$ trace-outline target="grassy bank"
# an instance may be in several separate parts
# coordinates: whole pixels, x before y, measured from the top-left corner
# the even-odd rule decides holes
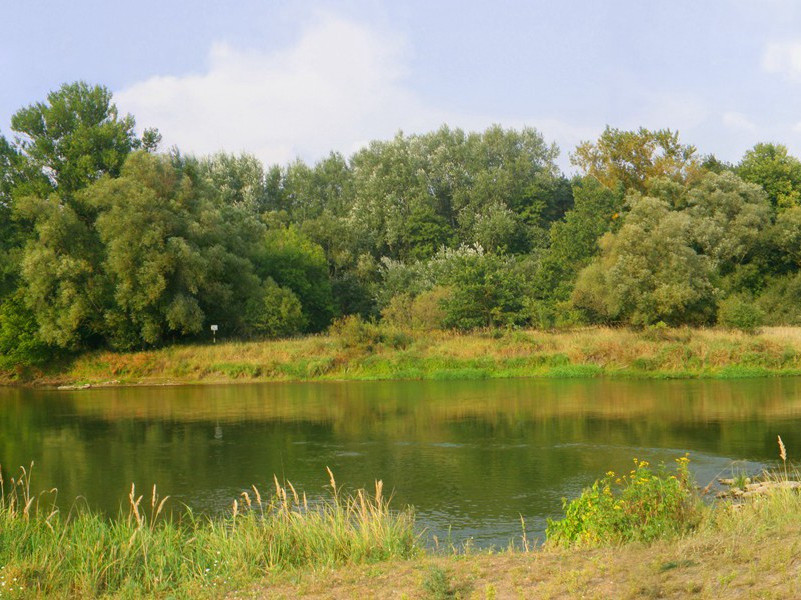
[[[187,512],[179,518],[167,519],[162,513],[167,499],[160,499],[155,488],[140,496],[132,485],[126,512],[112,520],[85,509],[74,509],[65,515],[47,501],[47,496],[31,495],[29,476],[24,472],[18,479],[3,482],[8,489],[0,501],[0,598],[37,598],[154,597],[175,598],[218,597],[269,575],[289,571],[410,558],[420,553],[410,512],[391,512],[379,481],[374,492],[359,491],[349,496],[339,493],[331,474],[332,497],[311,504],[289,484],[282,486],[277,482],[270,499],[263,497],[255,487],[241,494],[224,517],[197,517]]]
[[[45,385],[121,383],[126,384],[192,383],[196,382],[409,379],[457,379],[501,377],[549,377],[558,378],[603,376],[657,378],[682,378],[699,377],[730,378],[801,374],[801,328],[766,328],[756,335],[713,329],[633,330],[598,328],[561,332],[523,331],[496,331],[465,334],[450,332],[408,332],[371,327],[334,336],[327,335],[259,342],[224,342],[213,345],[183,345],[132,353],[91,352],[65,363],[38,370],[0,373],[0,384],[28,383]]]
[[[679,467],[677,478],[650,470],[641,461],[611,497],[625,516],[609,529],[609,512],[598,512],[586,503],[590,489],[573,506],[583,506],[580,520],[611,534],[603,539],[588,537],[566,540],[560,535],[541,548],[519,543],[504,552],[441,553],[422,550],[409,513],[391,513],[379,485],[375,492],[342,495],[331,477],[332,497],[312,506],[290,486],[277,485],[269,502],[255,489],[241,495],[225,516],[211,519],[186,516],[181,521],[164,519],[160,514],[163,504],[154,490],[143,498],[132,488],[126,513],[111,521],[85,510],[64,514],[48,509],[43,498],[31,496],[28,477],[5,483],[7,489],[0,504],[0,598],[358,598],[414,598],[432,600],[452,598],[773,598],[797,597],[801,592],[801,496],[794,490],[779,486],[737,504],[726,500],[710,506],[688,498]],[[635,514],[656,516],[653,520],[631,517]],[[570,523],[571,508],[567,509],[565,523]],[[667,527],[653,528],[661,520]]]

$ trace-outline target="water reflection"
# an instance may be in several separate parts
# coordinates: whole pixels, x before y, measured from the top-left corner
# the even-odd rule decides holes
[[[541,531],[546,517],[559,513],[563,496],[572,496],[607,469],[627,469],[633,457],[668,461],[689,451],[700,482],[705,483],[733,460],[743,460],[746,469],[774,459],[776,434],[781,434],[791,451],[801,448],[801,379],[772,379],[739,381],[679,381],[675,382],[502,380],[496,381],[278,384],[104,389],[68,392],[0,389],[0,461],[5,466],[36,462],[35,482],[40,489],[59,486],[61,499],[83,495],[92,506],[114,513],[132,481],[143,487],[156,483],[162,492],[198,510],[217,511],[251,483],[269,488],[274,473],[312,494],[323,493],[327,479],[324,468],[330,465],[342,484],[371,487],[374,478],[382,478],[387,488],[396,490],[395,505],[412,504],[428,531],[443,540],[450,525],[456,541],[472,536],[481,544],[504,544],[519,533],[520,514],[531,531]]]

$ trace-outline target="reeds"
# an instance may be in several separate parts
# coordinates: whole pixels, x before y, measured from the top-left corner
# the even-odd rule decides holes
[[[269,573],[297,568],[338,565],[410,557],[420,551],[410,511],[392,512],[379,480],[372,494],[360,489],[350,495],[339,490],[329,470],[332,491],[329,497],[310,501],[289,482],[282,484],[275,478],[276,492],[268,499],[254,486],[240,494],[227,514],[216,517],[199,517],[187,509],[181,516],[168,519],[165,510],[168,498],[160,498],[154,486],[148,502],[131,487],[126,508],[114,520],[77,506],[64,515],[51,503],[40,503],[37,495],[31,493],[30,469],[23,469],[3,493],[0,502],[0,580],[16,582],[19,597],[115,597],[168,596],[182,597],[217,596],[229,590],[256,582]]]

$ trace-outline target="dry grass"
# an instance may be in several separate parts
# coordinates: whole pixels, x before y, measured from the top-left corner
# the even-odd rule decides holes
[[[750,499],[746,504],[721,503],[709,509],[699,528],[685,537],[661,541],[648,545],[637,543],[591,549],[546,547],[526,552],[484,553],[447,556],[429,556],[413,560],[388,562],[365,567],[296,573],[290,577],[280,576],[236,594],[236,598],[314,598],[318,599],[383,598],[431,600],[435,598],[494,599],[517,598],[559,599],[590,598],[606,599],[695,598],[801,598],[801,496],[795,491],[776,487],[771,494]],[[446,583],[440,594],[431,594],[431,572],[437,573]],[[774,481],[786,480],[784,473],[773,476]]]
[[[785,528],[778,534],[757,539],[698,536],[673,543],[658,543],[651,546],[634,545],[594,550],[540,551],[529,554],[518,553],[486,554],[397,562],[350,569],[308,573],[275,579],[264,585],[236,594],[237,598],[287,599],[300,597],[312,599],[392,598],[427,599],[433,597],[425,591],[424,582],[432,566],[446,572],[454,588],[466,599],[568,599],[733,598],[801,598],[801,550],[797,541],[801,528]]]
[[[777,327],[753,335],[717,329],[680,329],[651,331],[605,328],[588,328],[569,331],[491,331],[466,334],[451,332],[404,332],[400,345],[385,341],[366,348],[349,347],[336,337],[323,335],[281,340],[250,342],[226,342],[215,345],[182,345],[134,353],[94,352],[79,357],[70,364],[35,374],[30,382],[42,384],[161,383],[247,381],[287,381],[333,379],[419,379],[532,376],[537,377],[575,377],[601,375],[645,377],[745,377],[801,373],[801,328]],[[19,382],[15,373],[0,373],[0,383]]]
[[[234,499],[228,514],[212,517],[195,517],[190,510],[177,519],[165,519],[162,513],[168,498],[160,498],[154,485],[148,497],[138,495],[133,484],[128,497],[127,511],[110,520],[77,504],[64,515],[50,501],[53,495],[35,496],[30,493],[30,470],[22,470],[20,476],[4,482],[0,476],[0,598],[190,598],[207,597],[218,598],[234,588],[250,585],[269,573],[407,558],[420,553],[411,513],[391,511],[380,480],[371,494],[361,489],[352,494],[342,494],[329,470],[331,496],[311,503],[289,483],[283,485],[275,478],[275,493],[263,496],[255,486]]]

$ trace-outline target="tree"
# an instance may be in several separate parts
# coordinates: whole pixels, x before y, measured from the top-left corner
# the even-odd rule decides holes
[[[21,263],[21,270],[26,302],[32,311],[39,326],[38,334],[45,343],[62,348],[76,349],[102,331],[102,307],[106,305],[107,282],[100,266],[102,261],[102,246],[91,224],[86,222],[72,206],[64,204],[58,194],[54,193],[46,198],[30,196],[24,198],[18,203],[17,210],[22,217],[34,223],[34,233],[25,246]]]
[[[269,277],[263,285],[261,294],[249,300],[246,307],[247,317],[255,333],[272,337],[280,337],[295,334],[306,328],[306,322],[301,303],[292,291],[279,285]]]
[[[11,369],[16,367],[41,365],[53,356],[53,348],[42,341],[38,334],[38,325],[33,312],[27,307],[22,291],[16,293],[0,301],[0,368]]]
[[[251,298],[262,293],[253,262],[264,228],[244,207],[221,204],[215,195],[209,196],[201,185],[170,158],[135,152],[127,161],[119,178],[104,178],[81,194],[99,212],[95,227],[104,246],[103,268],[113,295],[113,303],[104,314],[110,340],[118,347],[160,343],[168,334],[189,335],[202,331],[210,319],[232,334],[249,332],[245,307]]]
[[[757,186],[745,182],[731,172],[725,172],[721,174],[709,173],[696,185],[689,189],[686,200],[687,212],[693,220],[693,235],[695,242],[704,254],[712,259],[717,268],[728,271],[735,265],[743,263],[755,248],[763,232],[771,225],[771,210],[764,192]]]
[[[302,308],[304,327],[311,331],[321,331],[329,325],[333,316],[333,300],[331,284],[328,275],[328,268],[322,248],[310,240],[293,226],[285,228],[275,228],[268,230],[264,238],[261,255],[258,261],[260,274],[264,278],[270,278],[278,285],[291,291],[298,299]]]
[[[761,142],[746,152],[743,158],[736,168],[736,173],[744,180],[761,186],[765,191],[771,204],[776,210],[780,211],[801,205],[801,162],[796,157],[789,155],[786,146]]]
[[[254,155],[242,154],[238,156],[221,152],[198,161],[198,175],[205,185],[209,186],[211,192],[219,195],[219,202],[226,205],[242,207],[256,216],[267,210],[267,195],[264,169],[260,161]]]
[[[513,257],[508,257],[491,254],[479,254],[474,260],[467,262],[464,268],[454,272],[450,278],[450,292],[441,302],[441,306],[444,311],[444,326],[462,329],[521,324],[526,318],[523,299],[528,295],[526,273],[519,262]]]
[[[627,191],[648,192],[650,181],[656,178],[666,177],[675,181],[687,182],[700,175],[702,171],[693,146],[680,144],[678,133],[667,129],[652,131],[642,127],[636,131],[624,131],[607,126],[596,142],[585,141],[578,146],[571,158],[571,163],[582,169],[585,174],[593,176],[610,189],[614,189],[620,185]]]
[[[693,247],[693,225],[691,216],[685,211],[672,211],[669,204],[663,200],[649,197],[637,197],[621,229],[616,233],[608,233],[601,239],[601,256],[580,272],[572,298],[573,304],[595,320],[611,322],[625,322],[635,325],[646,325],[662,321],[671,325],[705,323],[711,319],[715,310],[715,289],[712,284],[713,266],[709,258],[698,253]]]
[[[48,93],[47,102],[38,102],[20,110],[11,117],[11,128],[19,135],[17,144],[21,153],[41,172],[47,176],[52,186],[66,199],[73,193],[100,178],[103,174],[118,175],[127,155],[143,143],[134,133],[135,120],[129,115],[120,117],[109,90],[102,86],[91,86],[83,82],[62,85],[59,90]],[[153,130],[147,130],[144,137],[145,145],[152,149],[161,137]]]
[[[598,242],[602,235],[617,228],[621,221],[621,214],[623,210],[623,197],[620,192],[611,190],[600,183],[595,177],[587,176],[574,182],[572,194],[575,203],[573,209],[566,213],[564,220],[555,222],[550,229],[550,245],[544,255],[539,269],[534,279],[535,296],[539,300],[543,300],[551,304],[555,301],[565,301],[569,298],[578,273],[599,251]]]

